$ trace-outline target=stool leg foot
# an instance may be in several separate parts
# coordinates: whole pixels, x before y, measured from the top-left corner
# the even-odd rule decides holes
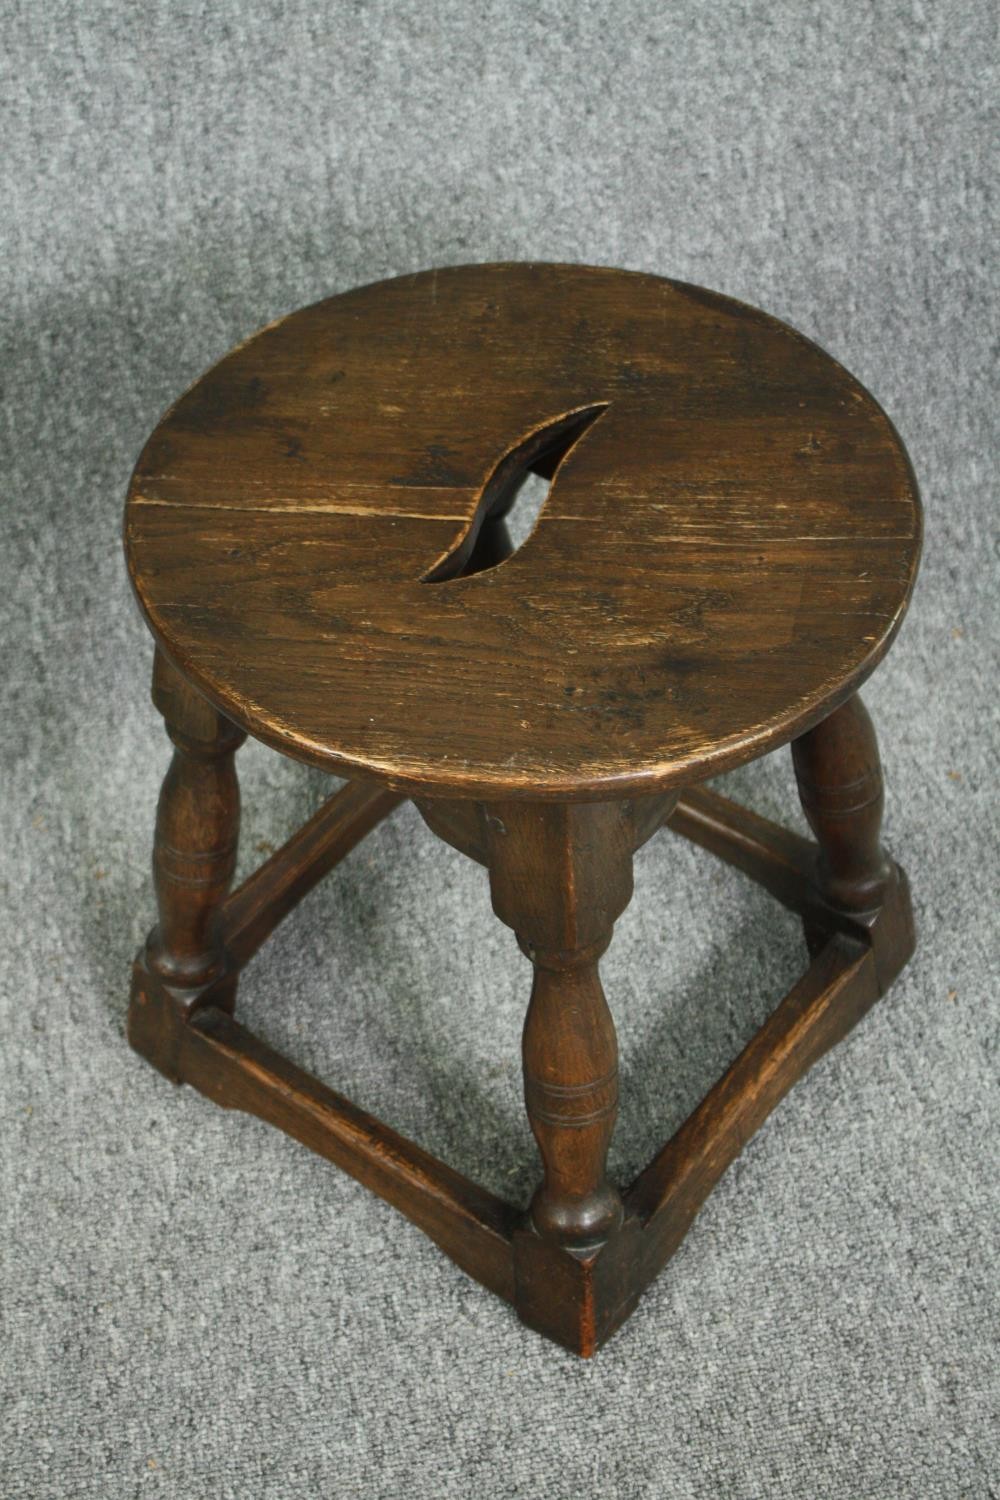
[[[159,651],[154,665],[153,696],[175,748],[158,800],[153,862],[158,920],[135,964],[129,1019],[129,1042],[171,1077],[175,1077],[176,1029],[204,1003],[232,1011],[237,975],[222,942],[220,916],[235,871],[240,808],[234,753],[246,736],[195,692]]]

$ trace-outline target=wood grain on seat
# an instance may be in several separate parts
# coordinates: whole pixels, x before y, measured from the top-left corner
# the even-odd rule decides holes
[[[539,264],[459,267],[400,278],[331,298],[268,327],[220,362],[169,411],[148,443],[133,474],[125,536],[133,585],[159,643],[185,675],[237,724],[289,754],[342,774],[362,773],[415,796],[597,798],[663,790],[752,758],[806,730],[855,690],[887,649],[906,607],[921,547],[919,499],[906,454],[882,409],[838,363],[785,325],[726,297],[647,275],[588,267]],[[556,474],[534,530],[514,556],[470,574],[461,572],[488,513],[503,510],[530,469]]]

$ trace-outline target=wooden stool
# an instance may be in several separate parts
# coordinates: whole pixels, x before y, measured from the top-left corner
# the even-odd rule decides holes
[[[157,645],[153,694],[175,748],[158,807],[154,861],[159,920],[135,965],[128,1038],[166,1076],[269,1121],[344,1168],[402,1211],[467,1272],[513,1304],[528,1325],[586,1356],[616,1329],[677,1246],[715,1182],[792,1084],[884,994],[915,944],[905,876],[879,845],[883,792],[875,734],[856,691],[891,644],[908,602],[920,554],[920,504],[905,450],[883,410],[839,364],[786,325],[724,296],[651,276],[578,266],[505,264],[452,268],[391,280],[335,297],[272,324],[215,365],[165,416],[142,453],[127,497],[126,546],[134,588]],[[543,1179],[527,1210],[477,1186],[269,1049],[232,1019],[239,971],[301,897],[407,796],[438,836],[487,867],[496,915],[513,929],[535,972],[523,1037],[525,1103],[542,1161]],[[597,966],[632,892],[632,852],[664,825],[745,872],[801,917],[811,959],[805,974],[690,1118],[628,1187],[605,1176],[617,1098],[616,1034]],[[240,818],[234,753],[247,733],[290,756],[350,779],[285,846],[231,893]],[[788,742],[814,845],[698,784]],[[504,518],[530,471],[553,481],[533,531],[513,552]]]

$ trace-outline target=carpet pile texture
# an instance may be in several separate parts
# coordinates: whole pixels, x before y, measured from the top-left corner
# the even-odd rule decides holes
[[[790,1496],[937,1500],[1000,1495],[997,1257],[1000,1205],[997,962],[997,328],[996,13],[989,0],[643,2],[205,0],[0,0],[0,173],[2,781],[0,804],[0,1495],[5,1500],[156,1496],[249,1500],[325,1496],[699,1499]],[[725,1178],[641,1309],[593,1363],[582,1363],[531,1334],[388,1208],[280,1134],[166,1083],[128,1050],[123,1033],[129,964],[153,916],[149,845],[168,744],[147,696],[152,647],[126,586],[118,526],[130,465],[165,405],[230,345],[286,310],[364,281],[434,265],[497,258],[615,263],[707,284],[783,316],[842,360],[888,408],[909,448],[927,506],[926,558],[908,623],[868,691],[890,789],[885,838],[912,878],[921,945],[912,966],[865,1022],[795,1090]],[[519,1096],[519,1033],[530,976],[511,935],[491,917],[485,878],[403,807],[314,892],[247,972],[242,1014],[272,1042],[462,1170],[511,1195],[528,1195],[537,1167]],[[803,967],[797,924],[753,886],[666,834],[637,858],[637,894],[603,966],[622,1046],[623,1103],[612,1163],[626,1177],[685,1116]],[[241,753],[245,870],[286,837],[330,789],[324,778],[252,745]],[[787,752],[726,777],[731,793],[800,827]]]

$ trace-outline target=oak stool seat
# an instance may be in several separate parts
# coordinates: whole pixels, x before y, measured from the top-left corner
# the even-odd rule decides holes
[[[415,1221],[467,1272],[512,1303],[530,1326],[586,1356],[615,1330],[676,1247],[717,1179],[786,1091],[883,994],[914,949],[907,880],[879,843],[883,793],[875,732],[856,692],[894,640],[917,573],[921,528],[917,487],[902,443],[876,401],[834,359],[789,327],[753,308],[695,286],[620,270],[551,264],[460,266],[397,278],[333,297],[268,326],[213,367],[166,414],[144,448],[129,488],[124,537],[132,584],[156,644],[153,694],[175,748],[160,798],[153,858],[159,919],[134,967],[129,1041],[170,1078],[269,1120],[353,1174]],[[233,1019],[239,971],[305,893],[406,797],[439,836],[487,868],[495,914],[513,929],[535,972],[523,1040],[525,1103],[543,1176],[530,1205],[511,1204],[471,1182],[269,1049]],[[631,1185],[609,1182],[605,1163],[617,1105],[617,1046],[598,962],[632,893],[632,854],[663,826],[746,872],[801,917],[810,960],[804,975],[690,1118]],[[238,889],[231,891],[240,818],[234,754],[246,734],[349,781]],[[703,783],[788,742],[813,842],[753,814]],[[534,527],[515,549],[505,519],[531,473],[550,483]]]

